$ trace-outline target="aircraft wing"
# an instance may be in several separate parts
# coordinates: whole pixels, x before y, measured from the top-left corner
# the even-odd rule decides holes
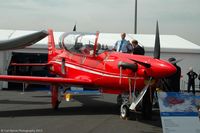
[[[69,85],[84,86],[91,86],[92,84],[91,80],[87,79],[81,79],[83,78],[75,79],[70,78],[54,77],[46,77],[30,76],[21,76],[5,75],[0,75],[0,81],[6,81],[24,83],[22,82],[26,83],[37,84],[43,84],[47,85],[54,84],[65,84]]]
[[[39,41],[44,38],[48,35],[48,32],[44,30],[42,31],[36,32],[31,34],[16,38],[15,38],[8,40],[0,41],[0,50],[9,50],[23,48],[27,46],[29,46]]]

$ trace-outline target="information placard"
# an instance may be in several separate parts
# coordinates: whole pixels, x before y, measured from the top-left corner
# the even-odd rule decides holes
[[[162,124],[163,130],[164,133],[200,133],[200,121],[197,109],[195,102],[195,97],[191,94],[187,93],[167,92],[159,92],[158,94],[158,98],[160,110]]]

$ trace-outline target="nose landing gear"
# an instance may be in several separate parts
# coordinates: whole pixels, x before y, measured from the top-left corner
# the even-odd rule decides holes
[[[152,107],[150,103],[146,101],[151,101],[150,99],[150,95],[148,92],[146,95],[147,89],[148,91],[151,89],[148,89],[150,84],[150,81],[152,80],[149,80],[148,84],[147,84],[136,98],[132,98],[131,90],[129,93],[124,93],[118,96],[117,99],[118,104],[120,104],[120,101],[122,101],[120,111],[120,115],[122,119],[127,119],[129,116],[129,114],[131,110],[134,111],[136,107],[140,102],[143,99],[148,99],[143,101],[143,106],[146,106],[141,108],[145,108],[145,110],[151,108],[152,110]],[[145,113],[149,113],[145,111],[146,112],[142,111]]]
[[[129,117],[129,113],[130,113],[128,105],[124,104],[122,106],[121,104],[120,113],[120,117],[123,119],[128,119]]]
[[[127,93],[123,93],[125,94],[118,95],[117,100],[117,104],[120,105],[120,117],[123,119],[128,119],[129,118],[130,110],[129,109],[130,105],[129,98],[129,94]]]

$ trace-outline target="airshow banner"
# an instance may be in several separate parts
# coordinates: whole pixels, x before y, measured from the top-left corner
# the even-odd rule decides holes
[[[158,94],[158,98],[160,110],[161,119],[162,123],[163,131],[165,133],[200,133],[200,123],[199,114],[197,109],[196,98],[191,94],[187,93],[167,92],[159,92]]]

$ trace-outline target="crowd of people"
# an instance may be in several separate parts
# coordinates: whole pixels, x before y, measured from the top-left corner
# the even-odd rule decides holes
[[[181,71],[181,67],[177,65],[177,63],[178,61],[173,57],[169,58],[168,61],[176,67],[177,71],[172,75],[168,77],[159,80],[158,86],[167,91],[174,92],[178,92],[180,91],[180,87]],[[134,39],[130,41],[125,39],[126,37],[126,33],[121,33],[121,40],[118,40],[115,44],[113,50],[117,51],[118,52],[134,54],[140,55],[144,55],[145,53],[144,47],[139,45],[137,40]],[[195,79],[199,78],[199,90],[200,88],[200,73],[199,75],[195,72],[194,72],[192,67],[190,67],[189,70],[188,74],[187,72],[188,79],[187,90],[189,94],[192,87],[192,93],[195,94]]]

